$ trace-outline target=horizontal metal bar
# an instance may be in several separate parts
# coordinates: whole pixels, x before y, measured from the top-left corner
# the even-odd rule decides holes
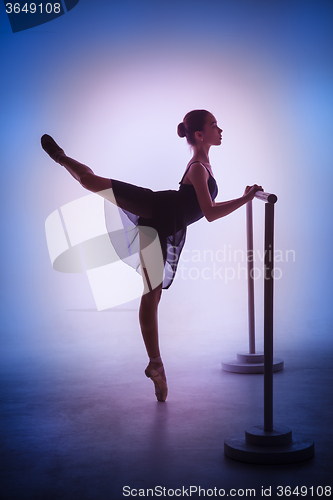
[[[262,191],[258,191],[254,194],[256,198],[269,203],[274,204],[276,203],[278,199],[276,195],[274,194],[267,193]]]

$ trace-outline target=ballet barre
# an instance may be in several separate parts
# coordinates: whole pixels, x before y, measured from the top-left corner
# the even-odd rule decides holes
[[[248,319],[249,341],[249,351],[237,353],[236,360],[222,362],[222,369],[229,372],[247,374],[260,373],[264,373],[264,353],[260,352],[256,352],[255,339],[255,310],[254,287],[254,265],[253,220],[252,200],[246,204],[246,221],[247,243],[247,275],[248,297]],[[255,198],[265,202],[265,225],[267,225],[267,234],[271,234],[271,238],[265,245],[264,282],[264,295],[266,298],[264,301],[264,309],[266,306],[266,317],[270,317],[273,322],[273,286],[267,288],[267,284],[266,274],[269,273],[271,277],[273,273],[274,249],[273,250],[274,215],[274,205],[278,199],[275,194],[268,193],[261,191],[256,191]],[[284,361],[280,359],[273,359],[273,372],[281,371],[284,366]],[[273,279],[269,281],[273,284]]]
[[[276,203],[278,199],[276,195],[274,194],[267,193],[263,191],[257,191],[255,194],[255,198],[267,202],[271,204],[275,204]]]
[[[224,453],[228,457],[241,462],[264,464],[281,464],[298,462],[311,458],[314,454],[314,442],[302,435],[294,435],[290,428],[282,426],[273,426],[273,373],[274,369],[273,354],[273,318],[274,256],[274,206],[277,200],[276,195],[258,191],[254,197],[265,202],[265,228],[264,245],[265,253],[264,266],[265,270],[264,277],[264,425],[252,427],[244,432],[226,438],[224,444]],[[253,279],[249,280],[249,306],[250,358],[252,353],[255,357],[254,320],[254,302]],[[253,248],[252,201],[247,203],[247,234],[248,250]],[[248,270],[250,279],[251,277],[252,262],[248,260]]]

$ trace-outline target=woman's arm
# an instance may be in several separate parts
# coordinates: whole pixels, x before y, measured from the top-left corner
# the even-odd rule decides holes
[[[199,163],[195,163],[189,168],[188,177],[195,189],[200,207],[206,219],[210,222],[228,215],[253,199],[256,192],[260,190],[263,190],[261,186],[253,185],[255,186],[247,186],[243,196],[233,200],[222,202],[213,202],[208,187],[207,182],[209,175],[204,166]]]

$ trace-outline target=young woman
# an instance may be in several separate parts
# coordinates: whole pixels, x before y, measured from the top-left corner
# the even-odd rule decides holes
[[[141,262],[142,274],[146,279],[148,287],[142,297],[139,312],[140,325],[149,360],[145,373],[154,382],[157,401],[165,401],[167,396],[167,383],[159,348],[157,311],[163,288],[168,288],[172,283],[185,239],[187,226],[204,217],[210,222],[228,215],[252,199],[257,191],[263,188],[257,185],[247,186],[242,197],[230,201],[214,202],[218,191],[209,160],[210,147],[220,145],[222,140],[222,129],[218,127],[215,117],[207,110],[195,110],[188,113],[178,127],[178,135],[186,138],[193,150],[193,155],[180,182],[179,191],[171,190],[154,192],[149,189],[136,186],[119,181],[98,176],[88,167],[67,156],[49,135],[43,135],[41,139],[42,146],[52,159],[66,168],[71,175],[87,190],[97,193],[112,189],[117,204],[135,226],[142,227],[153,227],[158,235],[162,251],[164,266],[164,275],[162,283],[155,287],[150,286],[149,280],[143,260]],[[140,244],[144,238],[140,233]]]

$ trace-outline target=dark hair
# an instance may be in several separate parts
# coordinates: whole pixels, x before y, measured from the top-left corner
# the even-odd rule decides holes
[[[185,137],[190,145],[194,146],[196,143],[195,136],[195,132],[203,130],[206,122],[207,117],[210,113],[205,110],[193,110],[186,114],[182,122],[178,125],[177,132],[180,137]]]

